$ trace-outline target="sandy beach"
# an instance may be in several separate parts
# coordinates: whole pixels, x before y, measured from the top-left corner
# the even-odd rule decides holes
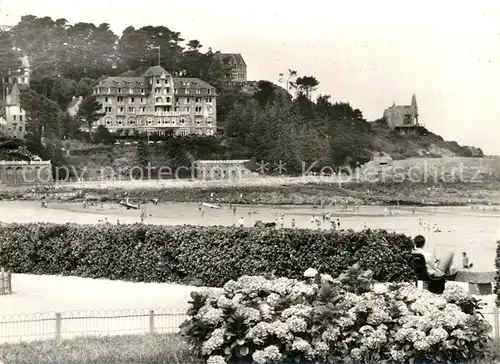
[[[204,206],[200,212],[198,203],[164,203],[157,206],[150,204],[144,205],[148,215],[143,223],[152,224],[177,225],[189,224],[196,225],[230,225],[237,224],[239,219],[243,216],[245,226],[252,226],[256,220],[274,222],[284,214],[284,227],[289,229],[294,218],[297,228],[318,228],[310,222],[312,216],[321,217],[322,213],[329,212],[332,217],[340,220],[342,229],[362,230],[365,226],[372,229],[384,229],[401,233],[411,236],[422,234],[427,238],[427,249],[435,251],[438,256],[453,248],[458,254],[465,250],[476,267],[487,270],[493,269],[496,249],[495,238],[500,230],[500,217],[498,212],[487,206],[472,210],[468,207],[423,207],[417,208],[414,215],[411,207],[392,208],[392,216],[385,212],[384,207],[374,206],[359,206],[359,210],[354,212],[343,211],[337,206],[327,206],[324,210],[310,206],[273,206],[251,205],[222,205],[221,209],[211,209]],[[141,214],[139,210],[128,210],[115,203],[100,203],[84,208],[82,203],[50,203],[48,208],[41,208],[40,203],[32,201],[0,201],[0,222],[39,222],[95,224],[105,219],[112,223],[139,223]],[[431,227],[437,225],[441,232],[436,233],[429,229],[424,229],[419,221]],[[330,229],[330,224],[326,220],[321,229]]]

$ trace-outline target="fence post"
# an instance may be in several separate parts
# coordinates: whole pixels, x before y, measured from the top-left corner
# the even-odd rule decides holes
[[[11,295],[13,291],[12,286],[12,274],[9,270],[7,273],[8,286],[9,292]]]
[[[149,332],[150,334],[154,334],[155,330],[154,325],[154,310],[150,310],[149,313]]]
[[[6,288],[7,282],[6,277],[4,273],[4,268],[2,267],[0,267],[0,293],[1,295],[5,295],[6,293]]]
[[[55,326],[56,331],[55,334],[55,338],[56,340],[60,340],[61,338],[61,323],[62,319],[61,317],[61,313],[56,313],[55,315],[56,323],[55,321],[56,327]]]
[[[500,324],[499,311],[498,307],[495,306],[494,309],[494,333],[496,342],[498,342],[500,339]]]

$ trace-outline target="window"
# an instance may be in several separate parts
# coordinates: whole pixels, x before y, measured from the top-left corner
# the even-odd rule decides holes
[[[124,107],[119,107],[119,112],[122,113],[124,112]]]
[[[129,88],[129,93],[132,94],[133,92],[133,88]]]
[[[162,102],[162,98],[161,97],[157,97],[155,100],[156,103],[161,103]]]
[[[186,129],[179,129],[179,135],[184,136],[186,136],[188,133]]]
[[[128,112],[133,113],[135,113],[135,107],[128,107]]]
[[[23,77],[22,76],[21,81],[24,85],[25,81],[25,78]]]
[[[197,106],[195,109],[196,112],[202,112],[202,107],[201,106]]]
[[[141,88],[140,92],[143,94],[144,94],[144,88]]]
[[[122,96],[118,96],[117,99],[118,104],[119,103],[123,103],[124,101],[124,97]]]
[[[147,120],[148,125],[151,125],[153,121],[153,118],[152,117],[148,117]]]
[[[105,121],[106,125],[111,125],[112,121],[111,118],[106,118]]]
[[[157,87],[156,89],[155,87],[155,92],[156,94],[160,94],[161,92],[161,88]]]
[[[166,102],[169,103],[171,102],[171,98],[170,97],[166,97]]]
[[[120,125],[124,124],[123,123],[123,119],[119,118],[117,120],[117,124]]]
[[[189,94],[190,93],[190,89],[188,88],[186,88],[185,91],[186,94]]]
[[[146,112],[146,107],[142,107],[141,110],[142,112]]]
[[[108,112],[111,113],[112,112],[112,108],[108,106],[106,107],[105,108],[105,112],[108,113]]]
[[[190,112],[190,107],[185,107],[185,112]]]
[[[128,120],[128,124],[131,125],[135,125],[135,119],[133,118],[129,118]]]
[[[186,104],[189,104],[191,100],[190,101],[190,97],[187,97],[186,100]]]
[[[202,100],[201,99],[200,97],[196,97],[195,100],[196,103],[198,103]]]
[[[107,92],[109,95],[110,91],[110,88],[107,88]]]
[[[19,128],[20,133],[21,132],[23,131],[23,127],[21,125]]]
[[[208,103],[212,103],[212,98],[210,97],[208,97],[204,100]]]
[[[200,94],[200,90],[198,87],[196,90],[196,94]]]
[[[211,118],[207,118],[206,122],[208,123],[206,124],[212,124],[212,119]]]
[[[13,115],[13,120],[16,121],[16,115]]]
[[[129,99],[130,103],[134,103],[135,102],[135,98],[134,97],[130,97]]]
[[[156,84],[160,84],[160,79],[156,79]]]
[[[196,124],[199,125],[201,124],[201,120],[200,119],[196,119]]]
[[[166,93],[170,93],[170,89],[168,86],[166,89]]]
[[[181,118],[180,120],[180,124],[184,125],[186,122],[185,118]]]
[[[122,93],[122,89],[120,88],[118,88],[118,93]]]
[[[19,121],[23,121],[23,115],[19,115]]]
[[[108,103],[109,101],[109,99],[106,95],[105,99],[105,103]]]

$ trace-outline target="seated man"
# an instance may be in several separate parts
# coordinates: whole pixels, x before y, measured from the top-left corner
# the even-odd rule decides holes
[[[430,253],[424,250],[423,249],[425,245],[425,238],[421,235],[419,235],[414,238],[415,248],[413,253],[420,254],[425,258],[427,271],[430,277],[438,278],[451,276],[456,273],[456,269],[451,268],[453,261],[454,256],[454,252],[450,251],[442,260],[438,260]]]

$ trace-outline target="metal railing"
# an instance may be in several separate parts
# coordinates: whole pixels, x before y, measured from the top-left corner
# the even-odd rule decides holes
[[[153,309],[100,310],[20,314],[0,315],[0,343],[10,343],[24,341],[47,340],[61,340],[84,336],[121,335],[165,333],[175,333],[179,331],[179,326],[188,318],[186,308],[157,308]]]

